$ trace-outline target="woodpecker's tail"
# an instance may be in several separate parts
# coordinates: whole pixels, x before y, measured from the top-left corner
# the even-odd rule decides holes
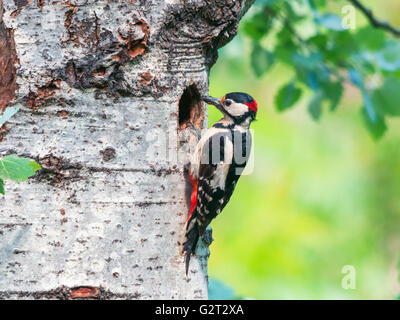
[[[196,246],[198,242],[199,238],[199,233],[197,220],[194,214],[189,219],[187,223],[185,239],[185,241],[183,245],[183,251],[185,255],[186,271],[186,275],[188,274],[190,258],[191,258],[191,254],[195,252]]]

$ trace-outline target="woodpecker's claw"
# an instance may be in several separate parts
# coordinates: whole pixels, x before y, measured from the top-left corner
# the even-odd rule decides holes
[[[183,125],[182,124],[180,129],[183,130],[190,128],[190,129],[197,130],[193,123],[190,121],[185,122]]]

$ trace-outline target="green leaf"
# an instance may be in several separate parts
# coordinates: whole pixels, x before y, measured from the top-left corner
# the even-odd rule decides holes
[[[329,44],[327,35],[323,34],[318,34],[314,36],[313,36],[307,40],[307,41],[315,46],[320,50],[324,51],[328,49],[329,50],[328,44],[329,46]]]
[[[323,87],[324,93],[327,99],[331,102],[330,106],[330,110],[332,111],[336,110],[337,107],[342,97],[343,93],[343,85],[339,82],[326,82],[328,83],[324,83]]]
[[[325,7],[326,5],[326,0],[314,0],[312,3],[317,7]]]
[[[263,37],[268,34],[268,33],[272,28],[272,17],[268,16],[263,12],[265,11],[261,11],[245,22],[244,27],[244,32],[250,37],[255,40],[259,40]]]
[[[0,127],[7,121],[16,113],[17,113],[20,108],[19,106],[17,107],[9,107],[5,109],[4,113],[0,115]]]
[[[384,46],[386,37],[386,33],[382,29],[378,29],[368,25],[367,27],[361,28],[356,34],[356,38],[360,40],[359,41],[360,45],[368,49],[372,50],[376,50],[380,49]]]
[[[40,165],[31,159],[19,157],[15,154],[11,154],[0,159],[0,178],[5,180],[6,179],[12,180],[17,182],[26,181],[29,177],[34,175],[36,171],[41,169]]]
[[[372,102],[378,112],[392,116],[400,116],[400,80],[396,78],[392,77],[387,77],[383,85],[380,89],[375,90],[372,94]]]
[[[0,194],[4,194],[3,195],[5,194],[4,187],[4,182],[1,178],[0,180]]]
[[[362,117],[367,128],[375,140],[379,140],[384,134],[386,132],[387,128],[384,117],[379,115],[378,114],[376,121],[372,121],[367,112],[366,108],[362,108],[361,112],[362,116]]]
[[[322,112],[322,104],[324,96],[322,92],[321,91],[317,91],[313,96],[311,100],[310,101],[308,108],[309,112],[314,120],[316,121],[320,119]]]
[[[35,171],[41,170],[41,166],[35,161],[31,160],[33,161],[29,162],[29,164],[34,172]]]
[[[253,50],[251,54],[251,65],[256,76],[259,77],[270,69],[274,62],[274,57],[273,53],[268,51],[264,49],[259,45],[255,44],[253,48]]]
[[[283,111],[293,106],[300,98],[302,93],[301,89],[295,86],[295,82],[293,81],[288,84],[282,87],[275,98],[275,104],[278,111]]]
[[[293,50],[296,50],[295,46],[289,43],[285,44],[276,46],[275,51],[275,60],[279,60],[278,61],[288,65],[291,66],[293,65],[292,58],[292,54]]]
[[[351,57],[352,54],[359,52],[359,40],[354,35],[349,32],[333,32],[328,33],[329,37],[327,43],[324,47],[320,47],[324,50],[325,57],[328,61],[339,64],[341,66],[346,66],[348,61]]]
[[[293,53],[297,51],[299,49],[297,44],[295,44],[294,39],[288,28],[283,27],[277,34],[276,37],[277,42],[275,46],[275,54],[276,58],[282,62],[292,66],[292,59]]]

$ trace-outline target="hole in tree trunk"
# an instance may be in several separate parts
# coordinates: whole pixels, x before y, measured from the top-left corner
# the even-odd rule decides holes
[[[180,99],[179,104],[179,129],[185,129],[187,123],[191,122],[196,128],[201,129],[202,127],[204,116],[203,111],[202,102],[200,98],[200,94],[196,86],[197,85],[192,84],[185,89]]]
[[[179,125],[179,129],[182,130],[186,129],[188,126],[189,121],[200,131],[203,125],[204,115],[203,103],[200,98],[200,94],[195,84],[186,87],[179,101],[179,113],[178,117]],[[188,211],[191,204],[191,199],[192,187],[186,168],[185,171],[185,190],[187,205]],[[192,145],[194,141],[190,139],[195,135],[190,135],[190,137],[185,136],[181,141],[182,145],[188,145],[185,143],[190,142]]]

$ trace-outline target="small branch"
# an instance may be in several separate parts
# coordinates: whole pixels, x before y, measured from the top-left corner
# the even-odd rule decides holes
[[[396,37],[400,37],[400,29],[395,28],[386,21],[380,20],[375,17],[371,9],[370,9],[366,7],[358,0],[347,0],[350,2],[363,13],[374,27],[383,29],[391,33]]]

